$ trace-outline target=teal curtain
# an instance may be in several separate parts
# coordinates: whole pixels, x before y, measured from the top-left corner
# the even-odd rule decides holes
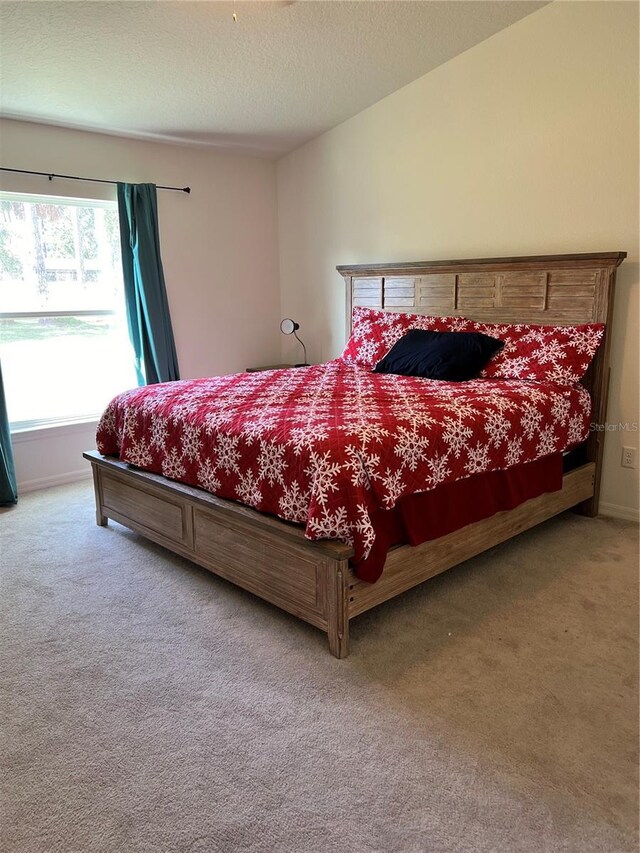
[[[2,376],[2,370],[0,364],[0,505],[16,504],[18,498],[12,447]]]
[[[117,188],[125,295],[129,332],[134,351],[137,376],[139,385],[178,380],[179,370],[169,310],[160,252],[156,186],[152,184],[134,184],[118,183]]]

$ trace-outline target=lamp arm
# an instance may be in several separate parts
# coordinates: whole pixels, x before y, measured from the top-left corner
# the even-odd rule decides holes
[[[296,330],[294,330],[293,334],[300,344],[302,345],[304,357],[304,365],[307,365],[307,359],[306,348],[303,342],[299,337]]]

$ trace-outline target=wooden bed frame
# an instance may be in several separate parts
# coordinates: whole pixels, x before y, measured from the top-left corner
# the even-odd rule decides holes
[[[83,454],[92,464],[95,492],[97,524],[105,526],[109,517],[327,632],[331,654],[344,659],[349,652],[349,620],[435,575],[573,506],[586,515],[597,515],[605,431],[592,431],[586,446],[586,462],[565,474],[561,491],[543,495],[419,547],[401,546],[390,549],[382,576],[374,585],[358,580],[349,566],[351,547],[336,541],[311,542],[305,538],[302,528],[199,490],[135,468],[94,451]],[[607,322],[607,334],[584,381],[593,398],[592,423],[604,423],[607,403],[613,291],[616,269],[626,256],[624,252],[402,263],[338,267],[347,288],[347,326],[350,330],[353,305],[446,316],[454,315],[495,322],[515,322],[562,325],[590,322]]]

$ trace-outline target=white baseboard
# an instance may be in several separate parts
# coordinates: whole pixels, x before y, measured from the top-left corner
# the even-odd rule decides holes
[[[623,519],[638,522],[640,521],[640,511],[632,508],[610,503],[604,503],[600,502],[599,509],[600,514],[611,517]]]
[[[18,493],[21,494],[87,479],[91,478],[91,467],[88,466],[81,469],[57,475],[18,482]]]

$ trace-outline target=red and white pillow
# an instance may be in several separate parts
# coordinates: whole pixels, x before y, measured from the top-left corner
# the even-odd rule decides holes
[[[504,341],[505,345],[488,363],[480,375],[487,378],[506,379],[524,379],[574,384],[580,381],[586,373],[601,342],[605,331],[605,324],[586,324],[575,326],[497,325],[474,323],[473,331],[480,331]]]
[[[389,312],[366,308],[354,308],[352,320],[352,332],[341,358],[371,369],[382,359],[393,345],[410,329],[480,332],[504,341],[505,345],[490,361],[481,373],[481,377],[496,379],[525,379],[573,384],[579,381],[585,374],[602,340],[605,328],[604,324],[586,324],[574,326],[547,326],[523,324],[489,324],[458,317],[440,317],[407,313]]]
[[[341,359],[372,369],[380,361],[397,341],[410,329],[420,329],[438,331],[448,331],[447,319],[454,319],[407,313],[390,312],[374,309],[356,307],[352,313],[352,333],[342,354]]]

